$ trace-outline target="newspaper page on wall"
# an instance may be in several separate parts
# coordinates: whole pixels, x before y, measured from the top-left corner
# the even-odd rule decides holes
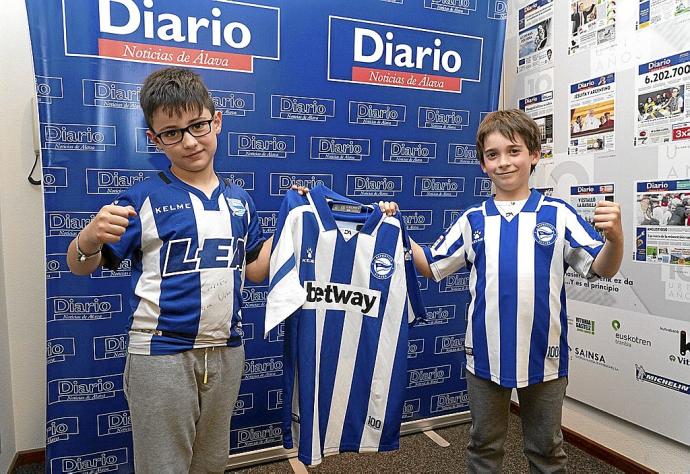
[[[518,21],[518,73],[553,64],[553,0],[538,0],[519,10]]]
[[[634,219],[635,231],[635,260],[639,262],[657,263],[673,265],[690,265],[690,178],[680,180],[644,181],[637,181],[634,207],[635,211]]]
[[[613,45],[615,38],[616,14],[616,0],[570,0],[570,12],[571,18],[569,54],[574,54],[592,47]]]
[[[684,142],[690,145],[690,113],[687,109],[687,94],[690,94],[690,50],[682,53],[652,61],[640,65],[636,82],[637,115],[634,145],[638,146],[672,142],[680,143]]]
[[[569,103],[570,114],[568,155],[580,155],[590,152],[615,151],[615,143],[614,123],[615,119],[615,74],[613,73],[572,84],[570,88]]]
[[[614,183],[606,183],[604,184],[591,184],[571,186],[570,193],[570,200],[571,204],[576,210],[581,217],[591,225],[594,226],[594,218],[597,202],[602,201],[614,202],[614,195],[615,187]]]
[[[687,21],[690,17],[690,2],[686,0],[640,0],[639,7],[639,12],[637,28],[641,29],[658,24],[670,21]]]
[[[522,99],[519,100],[519,108],[525,112],[532,118],[533,118],[539,127],[541,134],[541,159],[553,159],[553,120],[554,108],[553,91],[549,91],[544,93]]]

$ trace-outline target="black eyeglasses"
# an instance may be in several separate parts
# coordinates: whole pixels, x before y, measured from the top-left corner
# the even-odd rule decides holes
[[[166,130],[155,134],[154,136],[160,140],[165,145],[171,145],[176,144],[182,141],[185,132],[196,138],[204,136],[210,133],[212,128],[211,125],[214,119],[209,119],[193,123],[186,127]]]

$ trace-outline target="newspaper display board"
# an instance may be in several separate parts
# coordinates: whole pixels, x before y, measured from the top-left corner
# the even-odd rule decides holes
[[[531,70],[548,65],[552,65],[553,51],[553,0],[538,0],[519,10],[518,21],[519,36],[518,43],[518,73]]]
[[[571,186],[570,191],[570,202],[580,216],[591,225],[594,226],[594,216],[597,202],[602,201],[615,202],[614,196],[615,188],[614,183],[606,183],[604,184],[590,184]]]
[[[553,159],[553,120],[554,108],[553,91],[549,91],[544,93],[522,99],[519,102],[519,108],[525,112],[532,118],[533,118],[539,127],[541,134],[541,159]]]
[[[570,42],[568,50],[568,54],[574,54],[592,47],[612,45],[615,41],[616,11],[616,0],[572,0],[570,4],[571,25],[570,32]]]
[[[637,28],[641,29],[661,23],[672,21],[685,21],[690,18],[690,3],[686,0],[641,0],[639,4],[639,8]]]
[[[675,265],[690,265],[690,178],[681,180],[641,181],[636,182],[634,226],[635,252],[634,259],[639,262],[656,263]]]
[[[687,109],[687,94],[690,94],[690,50],[674,55],[639,65],[636,86],[637,115],[634,146],[653,145],[670,142],[690,144],[690,113]]]
[[[579,155],[591,152],[615,151],[615,143],[614,123],[615,119],[615,72],[576,83],[571,85],[569,99],[570,120],[569,125],[569,140],[568,155]]]

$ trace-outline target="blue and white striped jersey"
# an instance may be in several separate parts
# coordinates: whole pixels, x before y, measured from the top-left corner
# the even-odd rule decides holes
[[[398,449],[401,418],[406,384],[408,324],[426,315],[412,262],[408,238],[399,215],[387,218],[377,207],[365,207],[322,186],[317,186],[306,197],[289,190],[281,208],[271,256],[270,284],[265,319],[265,333],[285,319],[284,374],[284,409],[283,432],[285,447],[299,446],[298,457],[304,464],[313,465],[320,463],[323,454],[351,451],[360,452]]]
[[[431,247],[424,249],[435,279],[440,280],[464,267],[470,270],[469,289],[471,294],[465,343],[468,370],[480,378],[489,379],[505,387],[522,387],[568,375],[568,359],[566,299],[564,280],[565,271],[570,267],[583,277],[596,279],[590,272],[591,265],[603,244],[599,235],[570,205],[559,199],[546,197],[533,190],[520,213],[510,221],[501,216],[492,198],[464,212]]]
[[[108,268],[117,268],[123,259],[132,257],[132,315],[129,322],[129,353],[149,355],[173,354],[194,348],[217,346],[241,346],[241,309],[245,259],[265,239],[252,200],[242,188],[222,181],[209,198],[201,191],[181,181],[168,170],[134,186],[117,197],[115,204],[134,207],[137,213],[119,242],[103,247]]]

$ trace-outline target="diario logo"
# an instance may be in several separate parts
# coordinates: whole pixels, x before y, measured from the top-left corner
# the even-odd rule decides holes
[[[250,380],[274,377],[281,377],[283,374],[283,365],[282,356],[273,356],[267,357],[249,359],[245,360],[243,376],[242,380]]]
[[[123,390],[122,383],[122,374],[83,378],[69,378],[52,380],[48,382],[48,405],[61,402],[83,401],[98,400],[116,397],[116,392]]]
[[[67,167],[43,167],[43,183],[44,193],[52,194],[57,192],[59,188],[68,188],[67,171]]]
[[[132,430],[131,417],[129,410],[122,411],[102,414],[97,415],[98,436],[105,436],[122,433],[129,432]]]
[[[443,324],[447,324],[451,320],[455,319],[456,305],[442,305],[440,306],[431,306],[427,307],[427,320],[418,322],[418,326],[425,326]]]
[[[159,171],[153,170],[111,169],[102,169],[86,168],[86,182],[87,194],[94,195],[102,195],[119,194],[140,182],[157,175]]]
[[[305,281],[306,301],[303,306],[304,309],[315,309],[319,308],[355,312],[374,318],[378,317],[380,299],[381,295],[381,291],[346,284],[310,281]]]
[[[365,157],[370,156],[370,139],[327,137],[310,137],[310,159],[315,160],[357,161],[361,161]]]
[[[267,391],[267,408],[270,412],[270,410],[277,410],[283,407],[283,389],[273,389]]]
[[[474,186],[474,196],[479,197],[490,197],[492,193],[492,183],[489,178],[479,177],[475,177]]]
[[[230,132],[228,135],[229,142],[228,151],[229,156],[245,157],[274,158],[285,159],[290,154],[295,153],[295,135],[280,135],[274,134],[245,132],[241,133],[237,132]]]
[[[94,360],[105,360],[115,358],[122,358],[126,357],[127,349],[127,334],[117,334],[115,335],[101,336],[93,338],[93,348]]]
[[[402,176],[365,175],[347,175],[347,187],[346,196],[381,196],[394,197],[396,193],[402,192],[403,184]]]
[[[254,393],[245,393],[243,394],[239,394],[235,403],[234,410],[233,408],[232,416],[239,416],[244,414],[248,411],[254,408]]]
[[[70,272],[69,268],[67,264],[66,253],[60,254],[46,254],[46,279],[53,279],[60,278],[64,272],[65,274]]]
[[[333,174],[304,174],[282,173],[270,173],[270,196],[284,196],[292,185],[303,186],[312,189],[317,186],[322,185],[331,188],[333,187]]]
[[[88,320],[111,319],[114,313],[122,313],[122,298],[120,294],[114,295],[71,296],[57,296],[48,298],[47,311],[48,313],[47,318],[48,322],[64,320]]]
[[[335,99],[292,96],[282,95],[271,95],[271,118],[278,119],[326,122],[328,118],[335,118],[335,107],[336,103]]]
[[[150,139],[146,133],[148,129],[141,127],[135,127],[135,147],[136,153],[149,154],[163,154],[162,150],[160,150],[154,142]]]
[[[424,368],[408,370],[408,383],[407,388],[411,388],[444,383],[451,375],[451,365],[440,365]]]
[[[386,279],[390,278],[395,270],[395,265],[394,260],[392,256],[386,253],[379,253],[372,258],[371,269],[371,273],[375,278],[380,279]]]
[[[452,392],[435,395],[432,395],[430,412],[433,413],[456,410],[469,406],[469,398],[467,390],[461,390],[463,391]]]
[[[55,99],[62,99],[64,95],[63,86],[63,79],[59,77],[42,76],[38,75],[35,77],[37,102],[41,104],[52,104]]]
[[[50,460],[50,474],[75,474],[100,473],[120,470],[120,467],[125,468],[123,467],[129,463],[127,447],[117,449],[73,456],[54,458]]]
[[[46,352],[47,364],[65,361],[67,357],[73,357],[75,354],[75,338],[54,338],[47,341],[46,348]]]
[[[248,112],[255,112],[255,94],[246,92],[218,90],[209,90],[209,94],[214,105],[215,110],[226,116],[242,117],[246,116]]]
[[[424,0],[424,8],[444,12],[467,15],[477,10],[477,0]]]
[[[460,271],[462,272],[457,272],[450,275],[439,283],[439,292],[442,293],[454,292],[467,291],[469,288],[469,273],[466,271]]]
[[[408,346],[407,359],[413,359],[424,352],[424,339],[413,339],[408,341]]]
[[[503,20],[507,18],[508,12],[508,0],[488,0],[488,18],[495,20]]]
[[[265,307],[267,299],[268,291],[268,286],[245,286],[242,290],[242,294],[243,308],[260,308]]]
[[[204,0],[176,3],[148,0],[63,0],[64,36],[64,48],[66,56],[105,58],[125,61],[140,62],[245,72],[253,72],[254,59],[280,60],[280,8],[230,1]],[[84,29],[84,18],[96,19],[93,26]]]
[[[447,130],[455,130],[459,131],[466,127],[470,124],[470,111],[461,109],[450,109],[431,107],[419,107],[418,112],[418,128],[425,128]]]
[[[425,142],[390,140],[384,140],[383,145],[383,162],[427,163],[431,160],[436,158],[437,151],[437,143]]]
[[[106,147],[116,145],[116,127],[103,125],[91,124],[73,124],[51,123],[42,123],[41,126],[42,149],[48,150],[102,152],[106,150]]]
[[[121,109],[139,109],[139,102],[140,92],[142,85],[130,83],[112,81],[88,79],[82,79],[83,99],[83,106],[114,108]]]
[[[258,217],[261,223],[262,228],[265,234],[271,234],[275,232],[277,227],[278,211],[257,211]]]
[[[335,16],[329,16],[328,80],[332,81],[361,83],[382,86],[433,90],[460,93],[463,81],[480,82],[483,42],[483,38],[455,33]]]
[[[434,354],[444,354],[458,352],[463,352],[465,343],[465,334],[453,334],[449,335],[436,336],[435,340],[435,349]]]
[[[353,101],[349,101],[349,123],[363,125],[386,126],[397,126],[406,121],[406,105],[367,102]]]
[[[246,191],[253,191],[255,188],[255,176],[254,172],[216,172],[227,184],[236,185],[240,187]]]
[[[464,177],[423,176],[415,176],[415,181],[414,196],[425,197],[457,197],[464,192]]]
[[[285,320],[275,327],[268,332],[268,336],[267,338],[269,343],[276,343],[284,341],[285,331]]]
[[[68,440],[73,435],[79,435],[79,417],[62,417],[49,420],[46,424],[46,444],[51,444],[60,441]]]
[[[445,230],[452,226],[460,217],[464,213],[464,209],[445,209],[444,212],[443,229]]]
[[[453,164],[463,164],[478,165],[479,161],[477,157],[476,145],[456,143],[450,143],[448,153],[448,163]]]
[[[428,227],[433,224],[433,210],[407,210],[401,212],[405,226],[408,231],[417,230],[424,230]]]
[[[231,446],[235,446],[236,449],[241,449],[273,444],[281,442],[282,438],[282,430],[279,423],[254,426],[239,429],[231,430]]]
[[[421,399],[417,398],[415,399],[405,400],[403,406],[402,419],[406,419],[413,418],[416,414],[420,412],[421,408]]]

